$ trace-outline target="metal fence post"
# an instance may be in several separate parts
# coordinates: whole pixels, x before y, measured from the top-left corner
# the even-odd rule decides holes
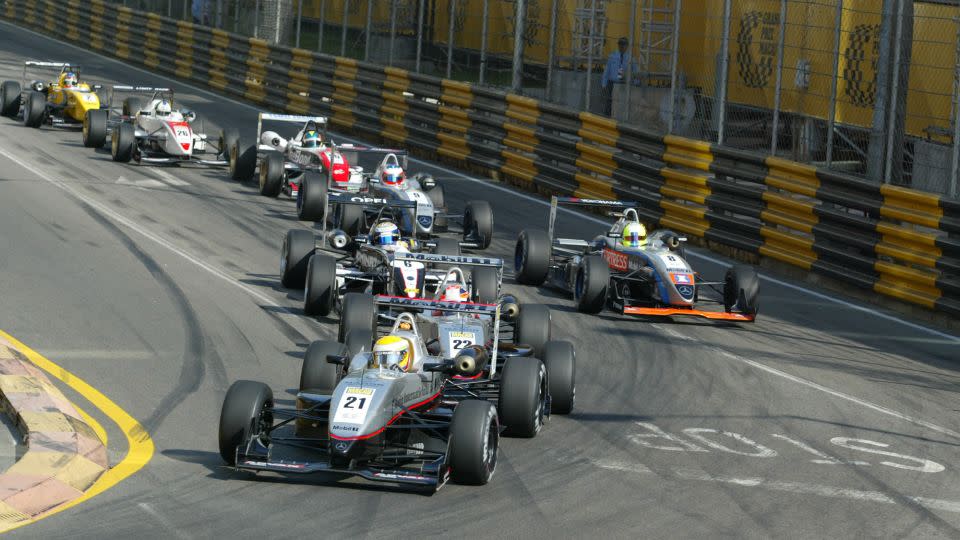
[[[388,65],[392,67],[394,59],[394,51],[396,32],[396,4],[397,0],[391,0],[390,7],[390,27],[389,42],[388,61]]]
[[[367,0],[367,9],[365,29],[365,40],[364,61],[369,61],[371,38],[372,22],[373,0]]]
[[[234,33],[239,33],[239,22],[240,4],[240,0],[235,0],[234,9],[233,29]]]
[[[526,23],[526,0],[516,0],[515,29],[512,74],[511,91],[519,94],[522,90],[523,64],[524,38]]]
[[[223,0],[216,0],[216,8],[215,27],[219,29],[223,29],[223,18],[225,11]]]
[[[281,16],[282,4],[281,2],[277,2],[275,17],[275,32],[273,40],[274,44],[280,44],[281,28]],[[283,44],[286,45],[286,43]]]
[[[717,134],[717,144],[723,144],[725,136],[727,90],[729,75],[729,49],[731,18],[731,0],[725,0],[723,13],[720,70],[720,77],[717,95],[718,108],[716,124]]]
[[[832,75],[830,97],[830,115],[828,121],[828,126],[826,156],[826,165],[829,169],[832,163],[834,149],[835,129],[837,97],[838,89],[838,81],[840,61],[840,49],[842,34],[842,20],[844,0],[838,0],[835,19],[836,23],[834,37],[834,49],[833,56],[834,66]]]
[[[184,0],[183,5],[182,16],[182,20],[186,21],[190,21],[189,2],[185,0]]]
[[[894,149],[895,133],[897,129],[898,104],[901,74],[901,55],[902,47],[900,43],[903,29],[903,15],[904,0],[899,0],[897,4],[896,23],[893,43],[895,48],[894,53],[892,76],[892,84],[886,136],[887,137],[885,162],[883,172],[883,184],[890,183],[892,179],[894,156],[902,155]],[[898,169],[903,165],[898,164]],[[899,179],[899,169],[897,175]]]
[[[259,26],[260,4],[260,0],[256,0],[255,4],[254,21],[254,27],[253,38],[259,38]]]
[[[948,196],[955,198],[960,190],[960,19],[958,19],[958,32],[956,38],[957,42],[956,45],[955,72],[953,109],[953,141],[951,165],[950,180],[950,184],[947,188],[947,192]]]
[[[682,8],[682,0],[677,0],[674,16],[674,32],[672,38],[671,65],[670,116],[669,117],[668,134],[672,134],[675,128],[676,120],[676,105],[677,95],[678,73],[679,41],[680,23]]]
[[[777,152],[780,117],[780,113],[784,52],[785,42],[787,6],[786,0],[781,0],[779,28],[780,34],[778,40],[777,63],[777,67],[774,102],[774,114],[772,127],[771,146],[771,155],[775,156]]]
[[[626,111],[625,121],[630,122],[631,112],[630,107],[633,82],[633,78],[635,75],[632,65],[637,61],[633,57],[634,51],[636,26],[635,23],[637,16],[637,0],[631,0],[631,12],[629,26],[628,51],[629,51],[628,62],[626,73],[626,95],[624,107]]]
[[[885,161],[885,152],[888,109],[890,105],[889,96],[889,86],[891,74],[891,49],[894,45],[892,25],[896,0],[883,0],[880,31],[878,43],[879,51],[876,72],[876,95],[872,120],[872,124],[867,155],[866,172],[867,178],[881,184],[883,180]]]
[[[548,50],[548,61],[546,79],[545,101],[551,101],[552,97],[553,78],[553,74],[555,59],[556,37],[558,10],[558,0],[551,0],[551,6],[550,31]]]
[[[482,5],[481,39],[480,62],[480,68],[478,82],[481,85],[485,83],[485,75],[487,60],[487,51],[489,4],[489,0],[483,0]],[[553,55],[552,45],[548,54]],[[548,78],[549,76],[549,67],[548,65]],[[549,87],[547,91],[549,92]]]
[[[591,108],[591,93],[593,69],[594,36],[596,17],[596,0],[591,0],[591,7],[590,26],[588,36],[588,40],[587,75],[585,85],[585,103],[584,108],[588,113]],[[612,91],[611,87],[608,91]]]
[[[297,0],[297,18],[295,40],[295,47],[300,48],[301,29],[302,19],[303,4],[303,0]],[[279,3],[278,5],[278,27],[279,25]]]
[[[341,45],[340,56],[346,56],[346,52],[347,34],[349,18],[348,17],[349,4],[349,0],[343,0],[342,20],[341,35]]]
[[[321,0],[320,5],[320,13],[318,23],[318,43],[317,48],[318,52],[323,52],[324,48],[323,46],[324,42],[325,18],[325,12],[326,0]]]
[[[424,14],[425,8],[425,0],[419,0],[418,5],[418,15],[417,30],[416,47],[415,70],[416,74],[421,72],[421,62],[422,50]]]
[[[167,0],[167,5],[166,16],[168,17],[172,17],[172,0]]]
[[[450,79],[452,75],[453,58],[454,50],[454,35],[456,11],[456,0],[448,0],[449,4],[449,13],[447,55],[446,78]]]

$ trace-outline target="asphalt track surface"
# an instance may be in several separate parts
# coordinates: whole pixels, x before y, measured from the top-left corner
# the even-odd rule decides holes
[[[800,284],[765,278],[761,283],[762,315],[754,325],[723,325],[699,321],[652,322],[576,314],[565,295],[505,283],[526,302],[543,302],[553,308],[553,335],[574,340],[578,351],[577,409],[570,417],[553,417],[535,440],[504,439],[493,483],[481,488],[449,485],[431,497],[362,482],[248,475],[224,468],[217,452],[216,431],[221,400],[232,380],[253,378],[270,384],[279,403],[292,404],[302,353],[311,340],[336,334],[334,320],[311,320],[300,314],[301,293],[282,290],[277,277],[281,236],[290,227],[310,227],[295,220],[293,201],[267,199],[218,170],[149,168],[112,163],[107,152],[83,149],[79,133],[28,129],[7,118],[0,119],[0,327],[91,384],[139,420],[153,437],[158,453],[142,471],[88,502],[11,533],[14,538],[187,538],[320,535],[326,537],[498,536],[505,537],[960,537],[960,388],[958,338],[903,322],[872,307]],[[183,105],[197,110],[214,138],[220,125],[239,127],[249,136],[257,123],[254,109],[0,23],[0,79],[18,79],[25,59],[81,61],[87,80],[174,86]],[[427,164],[415,163],[443,182],[453,211],[475,197],[493,202],[497,229],[491,253],[508,257],[519,229],[546,224],[547,208],[542,201]],[[563,213],[560,233],[573,236],[593,235],[604,227],[593,218]],[[123,434],[75,393],[66,392],[107,426],[114,462],[125,451]],[[704,252],[690,259],[705,276],[720,276],[728,262]]]

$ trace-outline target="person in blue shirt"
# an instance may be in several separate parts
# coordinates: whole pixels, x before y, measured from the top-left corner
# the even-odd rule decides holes
[[[601,84],[604,92],[605,100],[605,115],[610,116],[612,111],[613,83],[622,83],[627,79],[629,69],[635,82],[638,78],[638,67],[636,62],[627,50],[628,46],[628,39],[622,36],[618,41],[618,50],[611,53],[607,61],[606,66],[602,75]]]

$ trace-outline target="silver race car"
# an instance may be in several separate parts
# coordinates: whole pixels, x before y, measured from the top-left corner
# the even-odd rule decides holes
[[[695,316],[717,320],[753,322],[757,314],[759,281],[755,269],[748,265],[735,265],[727,271],[722,281],[709,281],[693,270],[685,258],[682,244],[687,239],[669,230],[657,230],[645,238],[642,245],[624,246],[624,231],[640,223],[635,202],[597,200],[553,196],[547,231],[532,229],[521,231],[515,247],[515,274],[518,281],[530,285],[546,284],[552,287],[572,292],[579,312],[598,313],[608,306],[623,314],[642,316]],[[619,218],[606,233],[589,240],[556,237],[555,230],[557,209],[560,204],[585,207],[614,209],[612,216]],[[704,301],[723,305],[723,311],[701,310],[698,305]],[[714,291],[720,298],[704,297],[706,291]]]

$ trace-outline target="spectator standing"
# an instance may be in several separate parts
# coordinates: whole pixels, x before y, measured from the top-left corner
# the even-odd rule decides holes
[[[627,76],[628,68],[632,71],[634,82],[639,79],[638,67],[636,62],[632,57],[631,53],[627,51],[628,45],[628,41],[626,37],[621,37],[618,41],[618,50],[611,53],[609,57],[602,75],[601,84],[605,101],[604,104],[604,114],[610,117],[612,112],[613,90],[613,84],[622,84]]]

